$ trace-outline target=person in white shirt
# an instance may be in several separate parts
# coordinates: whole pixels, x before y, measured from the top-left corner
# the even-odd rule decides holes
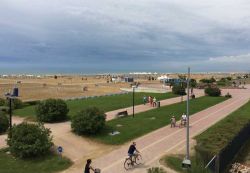
[[[185,125],[187,120],[187,115],[183,113],[181,117],[181,125]]]

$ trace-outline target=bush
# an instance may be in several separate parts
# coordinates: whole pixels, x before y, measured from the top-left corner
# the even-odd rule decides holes
[[[149,169],[146,171],[149,173],[166,173],[163,168],[155,167],[153,167]]]
[[[96,134],[102,130],[104,128],[105,124],[106,114],[105,116],[104,112],[95,107],[90,107],[92,108],[88,108],[81,111],[74,116],[72,118],[71,127],[75,133],[80,134],[78,135],[86,134],[84,135]]]
[[[10,152],[15,156],[22,158],[29,158],[41,156],[46,154],[49,153],[50,149],[53,145],[52,141],[52,137],[50,135],[51,131],[50,130],[45,128],[42,124],[35,124],[21,123],[21,124],[13,126],[11,133],[9,131],[8,136],[7,143],[9,146]]]
[[[60,99],[48,99],[46,100],[41,102],[37,105],[36,110],[36,115],[38,120],[44,122],[57,122],[62,121],[67,119],[67,115],[69,111],[66,102]]]
[[[6,104],[6,100],[2,98],[0,98],[0,106],[4,106]]]
[[[215,96],[216,97],[221,95],[221,90],[217,87],[209,87],[205,89],[205,94],[209,96]]]
[[[172,87],[172,91],[174,94],[181,95],[186,95],[185,87],[184,87],[180,85],[175,85]]]
[[[232,95],[229,93],[228,93],[224,96],[227,98],[232,98]]]
[[[0,134],[1,134],[7,131],[8,127],[9,127],[9,121],[8,117],[3,113],[5,112],[0,111]]]
[[[20,99],[16,98],[12,100],[14,110],[15,109],[19,109],[23,107],[23,103]]]

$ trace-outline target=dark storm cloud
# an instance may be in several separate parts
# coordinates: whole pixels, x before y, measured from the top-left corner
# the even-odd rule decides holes
[[[250,26],[250,3],[246,0],[235,1],[231,0],[192,1],[148,0],[127,1],[119,0],[89,1],[49,0],[40,1],[18,0],[1,0],[0,5],[0,68],[5,70],[11,67],[25,71],[29,68],[34,67],[50,71],[66,72],[109,71],[136,71],[140,70],[161,71],[178,71],[189,65],[208,71],[236,70],[230,65],[225,67],[223,62],[210,61],[210,57],[217,58],[231,56],[243,56],[249,54],[250,36],[249,32]],[[250,64],[249,58],[245,58],[245,62],[238,62],[238,66],[244,70],[248,70],[246,64]]]

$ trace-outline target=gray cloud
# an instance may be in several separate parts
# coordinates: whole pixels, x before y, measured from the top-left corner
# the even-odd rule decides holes
[[[50,71],[55,70],[59,71],[86,72],[91,70],[102,71],[136,71],[140,70],[161,71],[168,69],[174,71],[181,71],[184,66],[192,65],[208,71],[238,70],[232,65],[224,66],[211,63],[207,63],[211,57],[235,56],[249,54],[250,50],[250,36],[249,32],[250,26],[250,3],[246,0],[212,0],[208,1],[200,0],[185,1],[181,0],[139,0],[135,1],[113,0],[96,1],[84,0],[52,0],[37,1],[23,0],[1,0],[0,5],[0,69],[8,70],[12,67],[24,71],[33,66]],[[242,70],[249,70],[243,61],[237,64]]]

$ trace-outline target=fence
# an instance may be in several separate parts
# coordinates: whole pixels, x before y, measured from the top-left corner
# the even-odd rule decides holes
[[[220,151],[220,153],[216,155],[216,159],[213,159],[208,166],[211,171],[215,173],[222,173],[226,171],[230,164],[232,162],[236,155],[244,144],[249,140],[250,136],[250,121],[238,134],[238,135],[234,137],[232,141],[224,148]],[[204,156],[203,153],[206,156],[205,152],[203,152],[200,150],[198,150],[199,153]]]

